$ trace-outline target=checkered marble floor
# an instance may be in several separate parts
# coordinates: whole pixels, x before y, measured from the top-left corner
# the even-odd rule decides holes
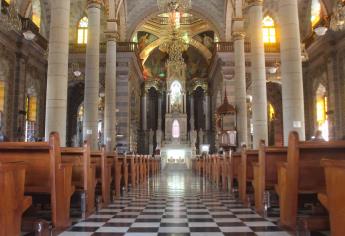
[[[207,181],[202,178],[195,176],[192,172],[185,169],[178,168],[177,170],[170,169],[162,172],[160,176],[151,179],[147,185],[132,190],[120,199],[86,219],[75,224],[67,231],[59,235],[64,236],[104,236],[108,235],[119,236],[125,235],[128,236],[201,236],[203,235],[208,236],[228,235],[235,236],[250,236],[254,235],[263,236],[279,236],[290,235],[274,224],[273,220],[263,218],[251,209],[245,207],[232,197],[230,193],[222,192],[215,188]]]

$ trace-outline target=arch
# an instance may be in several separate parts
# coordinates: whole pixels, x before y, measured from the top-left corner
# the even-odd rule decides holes
[[[176,139],[180,137],[180,126],[179,121],[175,119],[172,124],[172,137]]]
[[[141,10],[140,14],[137,15],[139,16],[144,16],[142,17],[130,17],[127,19],[134,19],[134,21],[132,22],[128,22],[128,31],[130,38],[128,38],[128,40],[132,39],[134,35],[148,20],[157,15],[160,13],[156,7],[150,7],[149,5],[151,4],[148,4],[148,9],[139,9]],[[215,31],[216,35],[223,40],[224,38],[224,34],[222,28],[222,26],[217,25],[216,22],[218,22],[210,17],[212,16],[207,16],[207,14],[203,14],[201,13],[201,9],[197,9],[197,8],[198,7],[193,5],[193,10],[191,10],[191,13],[209,23],[211,27],[210,28]],[[134,12],[133,15],[136,15]]]
[[[146,61],[149,57],[152,51],[158,47],[164,42],[164,38],[159,38],[150,44],[145,47],[140,54],[140,59],[142,60],[142,64],[145,64]],[[208,48],[204,45],[196,40],[192,38],[191,38],[189,44],[198,50],[208,62],[211,60],[212,56],[212,54]]]

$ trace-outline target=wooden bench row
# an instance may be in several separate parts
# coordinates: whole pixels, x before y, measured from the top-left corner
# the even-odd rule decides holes
[[[122,187],[128,192],[130,182],[132,187],[145,183],[150,175],[157,175],[159,171],[160,160],[141,155],[119,156],[114,153],[106,153],[105,148],[97,152],[91,152],[90,146],[86,141],[82,148],[61,148],[58,133],[51,133],[49,142],[31,143],[0,143],[0,192],[5,194],[0,194],[0,236],[7,235],[20,235],[21,215],[32,203],[32,196],[39,195],[50,195],[51,217],[52,226],[57,230],[65,229],[71,225],[70,212],[71,196],[75,193],[83,194],[85,217],[95,212],[96,192],[96,185],[100,186],[102,205],[106,206],[110,203],[112,193],[115,193],[115,197],[120,197]]]
[[[254,190],[254,200],[256,212],[264,213],[265,209],[265,201],[264,197],[266,191],[275,191],[279,196],[280,218],[280,225],[292,230],[296,230],[298,222],[297,218],[298,204],[299,200],[303,194],[318,194],[319,201],[328,209],[330,216],[330,222],[332,234],[336,236],[345,235],[345,226],[344,222],[345,216],[345,190],[344,186],[345,180],[345,141],[332,141],[328,142],[318,141],[300,141],[297,132],[292,132],[289,136],[288,147],[267,147],[261,142],[258,150],[248,150],[244,148],[238,153],[232,153],[231,155],[223,157],[215,156],[209,156],[205,158],[198,158],[194,160],[193,168],[195,172],[208,178],[215,184],[225,189],[233,190],[233,182],[238,182],[239,199],[245,204],[249,203],[247,187],[251,185]],[[302,221],[306,228],[323,229],[327,224],[328,219],[318,218],[313,222],[313,218],[307,218]]]

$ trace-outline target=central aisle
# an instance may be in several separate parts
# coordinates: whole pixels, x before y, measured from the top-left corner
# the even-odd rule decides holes
[[[139,189],[135,189],[96,214],[92,215],[90,218],[75,225],[61,235],[66,236],[87,236],[91,235],[96,236],[111,235],[118,236],[122,235],[155,236],[164,236],[168,235],[181,236],[190,235],[194,236],[201,235],[209,236],[228,235],[243,235],[247,236],[256,235],[278,236],[283,235],[290,235],[284,232],[273,223],[268,220],[262,218],[250,209],[245,207],[234,199],[230,194],[218,191],[202,178],[194,175],[182,165],[173,165],[166,168],[159,177],[150,179],[148,186],[143,186]]]

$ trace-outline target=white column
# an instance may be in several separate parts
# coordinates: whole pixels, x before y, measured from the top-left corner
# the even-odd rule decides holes
[[[304,105],[302,69],[299,22],[298,9],[297,0],[279,0],[279,15],[281,31],[281,63],[282,85],[283,116],[284,132],[284,142],[287,146],[289,131],[297,131],[301,140],[305,140],[305,128]]]
[[[48,65],[47,84],[46,107],[45,132],[46,140],[48,140],[50,132],[57,131],[60,136],[60,142],[63,147],[66,143],[66,130],[67,108],[68,73],[69,34],[70,3],[70,0],[51,1],[51,11],[50,34],[49,46]]]
[[[89,22],[88,29],[88,39],[86,51],[86,64],[85,81],[84,104],[84,114],[83,129],[84,139],[90,139],[92,151],[93,150],[97,149],[98,125],[98,112],[99,90],[99,56],[100,34],[100,2],[95,0],[88,0],[88,18]]]
[[[250,30],[251,34],[251,66],[252,70],[251,74],[252,76],[253,110],[253,126],[254,130],[253,141],[253,147],[257,148],[260,140],[264,140],[267,142],[268,138],[267,121],[267,99],[266,82],[265,59],[264,45],[262,31],[262,8],[263,0],[250,0],[250,7],[249,11],[251,28]]]
[[[244,39],[245,36],[243,32],[233,32],[234,47],[235,67],[235,102],[237,110],[237,128],[239,145],[243,144],[248,144],[247,113],[246,90],[246,85],[245,62]]]
[[[107,43],[106,63],[105,86],[105,99],[104,132],[104,143],[107,147],[107,151],[112,151],[116,146],[116,42],[118,38],[117,27],[117,23],[115,19],[115,9],[113,9],[114,5],[110,3],[109,15],[109,19],[107,25],[107,29],[106,34],[108,38]]]

